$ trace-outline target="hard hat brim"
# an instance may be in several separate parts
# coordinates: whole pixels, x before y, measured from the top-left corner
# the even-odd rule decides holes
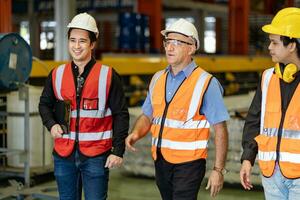
[[[99,32],[97,32],[87,29],[80,27],[81,26],[71,25],[70,24],[66,27],[69,29],[71,28],[84,30],[89,31],[95,34],[96,36],[96,38],[98,38]]]
[[[163,30],[162,29],[161,34],[166,37],[169,33],[175,33],[180,34],[187,37],[193,37],[188,35],[187,35],[177,31],[167,30]]]
[[[262,28],[263,31],[267,33],[279,35],[281,34],[281,31],[276,28],[270,24],[266,25],[265,24]]]

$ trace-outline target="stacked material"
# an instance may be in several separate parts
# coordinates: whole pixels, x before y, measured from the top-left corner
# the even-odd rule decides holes
[[[135,146],[138,150],[138,152],[132,152],[126,151],[124,165],[124,170],[130,174],[141,176],[152,177],[154,177],[154,166],[153,161],[151,155],[151,134],[149,133],[148,132],[147,136],[140,140],[135,144]],[[130,116],[130,127],[132,128],[135,122],[138,117],[142,112],[142,110],[139,106],[134,108],[130,108],[129,110]]]
[[[230,172],[225,175],[225,181],[229,183],[235,184],[240,182],[239,173],[241,165],[240,163],[240,159],[242,152],[242,148],[241,144],[243,128],[244,124],[244,118],[252,100],[254,93],[249,93],[251,94],[225,97],[224,101],[228,109],[231,116],[230,120],[227,123],[229,135],[229,145],[226,165],[226,169]],[[140,140],[134,145],[138,148],[138,152],[126,152],[124,166],[124,170],[129,173],[135,175],[150,177],[154,177],[154,166],[153,161],[151,157],[151,134],[148,134],[147,136]],[[210,174],[209,171],[213,168],[215,156],[214,135],[214,131],[211,127],[211,135],[210,140],[208,146],[208,150],[207,169],[206,178]],[[260,174],[257,163],[256,163],[252,171],[252,175],[251,179],[252,183],[257,185],[261,184],[260,178]],[[141,108],[129,108],[130,118],[130,126],[133,127],[134,122],[141,113]]]

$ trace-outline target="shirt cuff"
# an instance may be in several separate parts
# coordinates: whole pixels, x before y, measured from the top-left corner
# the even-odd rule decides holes
[[[254,165],[255,160],[257,153],[250,149],[244,149],[243,153],[241,157],[241,162],[242,164],[243,160],[248,160],[250,161],[252,166]]]
[[[123,155],[125,151],[125,148],[122,148],[118,147],[120,148],[116,147],[118,148],[113,148],[112,150],[112,154],[117,156],[123,158]]]

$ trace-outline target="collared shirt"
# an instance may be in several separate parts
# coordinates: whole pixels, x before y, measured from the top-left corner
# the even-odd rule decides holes
[[[203,98],[203,102],[199,112],[205,115],[210,124],[213,125],[225,121],[229,119],[229,115],[223,101],[223,89],[221,85],[217,79],[213,77],[210,82],[206,92],[205,93]],[[178,88],[185,79],[190,76],[193,71],[197,66],[195,62],[193,61],[184,68],[184,69],[174,76],[171,72],[171,66],[167,66],[166,70],[169,71],[167,78],[166,93],[166,98],[167,102],[169,102]],[[142,108],[144,114],[150,118],[152,118],[153,109],[151,104],[151,100],[148,91],[148,94]]]

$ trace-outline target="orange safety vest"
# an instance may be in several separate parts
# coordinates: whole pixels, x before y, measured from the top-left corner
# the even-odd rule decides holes
[[[207,148],[209,136],[209,130],[210,126],[204,115],[200,115],[199,111],[202,104],[203,96],[208,86],[210,80],[212,76],[197,66],[190,76],[185,79],[178,89],[171,101],[167,105],[165,99],[165,86],[168,72],[164,70],[156,73],[152,79],[150,86],[149,92],[153,109],[153,116],[151,128],[152,138],[152,156],[155,161],[157,157],[157,151],[158,145],[161,149],[161,152],[165,160],[174,164],[187,162],[207,157]]]
[[[60,66],[52,71],[52,83],[56,99],[65,101],[67,100],[71,101],[71,114],[70,125],[68,134],[64,134],[62,138],[55,138],[54,149],[60,156],[65,157],[69,156],[72,152],[75,144],[76,134],[78,139],[80,152],[86,156],[93,157],[107,151],[112,148],[112,118],[111,111],[107,106],[107,100],[111,83],[112,69],[104,65],[97,63],[93,66],[83,85],[79,109],[77,109],[76,96],[76,92],[72,70],[71,63]],[[79,133],[76,132],[76,123],[79,127]]]
[[[298,85],[288,106],[285,116],[283,116],[281,103],[280,80],[278,76],[274,73],[274,69],[270,68],[263,73],[261,86],[262,90],[261,117],[260,135],[255,138],[258,144],[258,162],[263,175],[266,177],[272,176],[275,166],[275,162],[278,161],[282,174],[288,178],[300,178],[300,99],[300,86]],[[281,126],[280,124],[283,119],[283,123]]]

